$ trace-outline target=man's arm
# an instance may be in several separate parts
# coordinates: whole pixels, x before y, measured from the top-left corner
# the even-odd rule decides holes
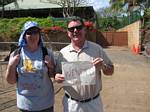
[[[93,63],[98,70],[99,70],[103,69],[102,70],[105,75],[112,75],[114,72],[114,66],[113,65],[105,64],[104,60],[103,59],[98,57],[99,58],[95,58],[92,63]]]
[[[108,65],[104,63],[102,65],[102,70],[105,75],[112,75],[114,72],[114,66],[112,65]]]

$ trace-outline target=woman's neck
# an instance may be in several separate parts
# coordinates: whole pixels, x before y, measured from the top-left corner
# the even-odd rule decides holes
[[[29,46],[28,44],[27,48],[29,51],[34,52],[38,49],[38,45],[33,45]]]

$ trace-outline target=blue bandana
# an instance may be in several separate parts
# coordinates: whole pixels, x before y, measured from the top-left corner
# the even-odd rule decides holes
[[[26,46],[26,41],[24,37],[25,36],[25,32],[30,29],[30,28],[35,27],[39,29],[40,29],[40,28],[36,22],[30,21],[28,21],[24,24],[23,31],[20,36],[18,43],[18,46],[22,47]],[[41,36],[40,37],[40,45],[43,46],[43,40]]]

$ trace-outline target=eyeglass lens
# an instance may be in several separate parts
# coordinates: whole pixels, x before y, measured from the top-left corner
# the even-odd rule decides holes
[[[31,35],[39,33],[39,29],[34,30],[36,29],[32,30],[30,30],[26,31],[26,33],[27,35]]]
[[[76,26],[68,28],[68,31],[73,32],[75,31],[73,30],[77,29],[79,32],[83,27],[81,24],[80,26]]]

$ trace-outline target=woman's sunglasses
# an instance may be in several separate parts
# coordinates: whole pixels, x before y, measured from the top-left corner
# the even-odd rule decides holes
[[[83,26],[81,24],[80,26],[76,26],[68,28],[69,33],[70,32],[74,32],[75,29],[79,31],[82,30]]]
[[[27,30],[26,33],[28,35],[38,34],[40,31],[39,29],[35,29],[33,30]]]

